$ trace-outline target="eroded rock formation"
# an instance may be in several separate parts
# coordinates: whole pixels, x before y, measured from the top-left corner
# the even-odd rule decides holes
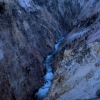
[[[34,98],[34,94],[37,90],[37,89],[43,85],[43,81],[44,69],[42,63],[44,59],[47,55],[49,53],[53,50],[54,46],[54,45],[61,36],[65,35],[70,32],[70,33],[64,40],[59,48],[59,53],[56,58],[54,62],[55,62],[53,68],[58,70],[58,63],[60,64],[59,65],[63,64],[64,59],[62,60],[63,55],[62,55],[64,51],[67,52],[65,50],[67,45],[69,45],[68,49],[69,48],[73,48],[73,47],[74,41],[76,43],[74,46],[78,47],[77,46],[79,41],[74,39],[73,43],[66,44],[72,40],[73,40],[72,36],[76,35],[76,37],[81,35],[77,32],[82,32],[81,34],[85,33],[83,32],[88,32],[88,36],[84,38],[87,40],[88,39],[87,43],[89,43],[96,40],[98,41],[99,37],[99,26],[100,20],[98,16],[100,16],[99,14],[100,8],[100,1],[98,0],[0,0],[0,100],[31,100]],[[59,81],[64,80],[63,76]],[[84,43],[81,40],[80,44]],[[95,34],[91,32],[95,32],[97,34]],[[60,59],[62,63],[59,63]],[[53,86],[55,85],[53,81]],[[52,88],[51,86],[51,90],[52,92]],[[96,66],[95,69],[97,68]],[[54,79],[55,81],[55,76]]]
[[[99,21],[100,17],[100,13],[94,15],[89,18],[90,20],[88,21],[87,19],[83,21],[80,22],[83,22],[79,24],[79,27],[75,27],[66,37],[62,42],[61,46],[63,47],[58,49],[60,49],[59,53],[55,56],[55,60],[53,61],[54,77],[53,81],[48,97],[45,99],[50,100],[93,100],[99,100],[100,79],[100,69],[99,65],[100,53],[100,33],[99,35],[100,29],[100,23]],[[96,19],[94,16],[97,16]],[[89,23],[88,27],[87,24],[87,23]],[[93,19],[95,18],[95,20]],[[91,22],[92,20],[92,24]]]
[[[38,88],[43,85],[44,68],[42,64],[42,62],[44,58],[52,50],[57,39],[61,34],[62,33],[59,31],[58,24],[54,23],[54,19],[51,14],[44,9],[38,9],[38,7],[31,8],[32,11],[26,7],[27,8],[23,8],[17,1],[13,0],[3,0],[5,1],[0,1],[0,100],[32,100],[33,97]],[[4,2],[5,6],[3,4]]]

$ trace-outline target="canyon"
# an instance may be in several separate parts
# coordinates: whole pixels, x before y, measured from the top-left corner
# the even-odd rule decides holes
[[[56,53],[53,58],[52,67],[54,75],[51,86],[47,95],[44,99],[45,100],[89,100],[87,99],[99,100],[95,92],[100,89],[100,60],[99,62],[100,54],[100,1],[98,0],[0,0],[0,100],[36,100],[35,95],[39,89],[43,86],[44,82],[43,78],[46,73],[46,69],[43,63],[44,59],[54,50],[55,45],[61,37],[65,37],[64,38],[59,45]]]

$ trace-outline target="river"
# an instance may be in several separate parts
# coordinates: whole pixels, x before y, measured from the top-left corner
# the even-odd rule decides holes
[[[44,100],[42,99],[48,95],[48,92],[52,83],[53,75],[52,68],[52,64],[54,57],[55,54],[57,53],[59,45],[64,38],[63,36],[58,42],[59,43],[55,44],[55,46],[53,52],[50,53],[45,59],[43,63],[43,64],[46,68],[46,73],[44,77],[44,84],[38,91],[35,95],[36,95],[37,99],[38,100]]]

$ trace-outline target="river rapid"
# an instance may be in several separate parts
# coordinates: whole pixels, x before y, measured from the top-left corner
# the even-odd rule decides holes
[[[46,73],[44,77],[44,85],[40,88],[39,89],[37,93],[35,94],[37,99],[38,100],[44,100],[42,99],[48,95],[48,92],[52,83],[53,75],[52,68],[52,64],[54,57],[58,50],[59,46],[59,45],[64,38],[63,36],[61,39],[59,39],[58,43],[56,43],[53,51],[49,54],[48,55],[45,59],[43,63],[43,65],[44,65],[46,69]]]

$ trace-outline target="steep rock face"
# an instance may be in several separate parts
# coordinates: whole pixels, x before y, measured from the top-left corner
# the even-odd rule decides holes
[[[79,23],[77,27],[73,28],[71,32],[67,35],[60,45],[58,54],[55,56],[55,60],[53,61],[54,77],[53,82],[48,95],[47,100],[88,100],[98,100],[100,99],[96,94],[97,90],[99,90],[100,88],[100,67],[99,69],[100,49],[100,14],[98,11],[98,13],[93,15],[90,17],[85,19]]]
[[[35,92],[43,83],[44,68],[42,64],[42,62],[44,58],[47,54],[51,52],[54,46],[54,43],[56,43],[58,38],[59,38],[63,35],[64,35],[71,30],[75,32],[76,28],[86,24],[87,25],[89,24],[84,23],[84,20],[97,13],[100,9],[100,2],[97,0],[98,1],[92,0],[43,0],[0,0],[0,52],[0,100],[12,100],[30,100],[32,99]],[[64,39],[64,43],[61,47],[61,48],[65,46],[66,43]],[[88,19],[89,22],[91,23],[92,20]],[[91,10],[90,7],[94,7]],[[89,8],[87,12],[86,13],[87,8]]]
[[[55,98],[52,99],[61,100],[81,100],[86,99],[84,100],[91,99],[95,100],[94,99],[99,100],[99,98],[97,99],[96,92],[100,87],[100,66],[100,60],[99,62],[100,56],[100,43],[98,42],[93,42],[95,43],[90,43],[87,45],[79,46],[78,49],[66,49],[64,52],[62,61],[59,62],[59,66],[56,71],[55,74],[52,87],[51,86],[50,92],[50,96]]]
[[[42,9],[37,7],[33,7],[29,9],[25,4],[25,9],[22,4],[21,6],[18,1],[13,0],[4,0],[4,2],[0,1],[0,100],[32,100],[33,97],[35,92],[43,83],[44,68],[42,64],[42,62],[44,58],[53,48],[54,44],[59,36],[63,35],[62,34],[59,30],[60,29],[57,23],[54,23],[54,19],[52,15],[45,9]]]

